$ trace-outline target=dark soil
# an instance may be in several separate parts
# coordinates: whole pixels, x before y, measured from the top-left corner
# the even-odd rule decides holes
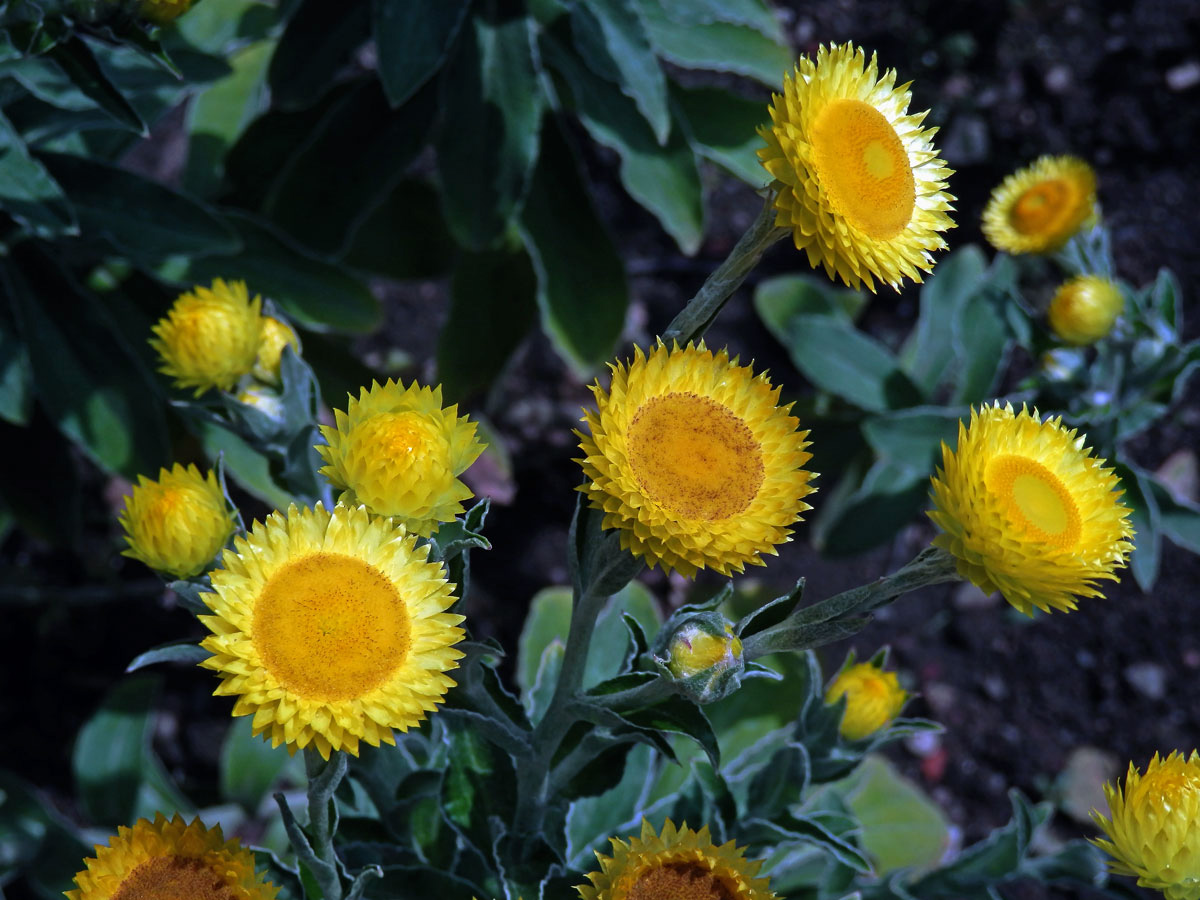
[[[1200,34],[1200,5],[1179,0],[1125,4],[838,1],[788,4],[780,13],[798,52],[845,39],[878,51],[880,62],[913,83],[915,109],[931,108],[958,201],[951,246],[980,241],[978,221],[989,192],[1007,173],[1044,153],[1076,153],[1094,162],[1121,277],[1140,285],[1167,265],[1183,284],[1188,337],[1200,335],[1200,222],[1193,207],[1200,166],[1194,151],[1200,123]],[[1163,547],[1162,574],[1152,596],[1143,596],[1129,576],[1070,615],[1018,617],[1002,602],[990,604],[949,587],[916,593],[883,612],[868,630],[849,643],[865,656],[885,642],[918,697],[908,711],[944,722],[940,747],[917,754],[898,746],[889,755],[933,792],[969,843],[1008,819],[1010,786],[1039,799],[1078,746],[1102,748],[1120,763],[1197,745],[1200,717],[1192,692],[1200,665],[1200,558]],[[133,656],[150,646],[198,633],[196,625],[139,565],[116,556],[115,500],[123,491],[85,468],[83,541],[67,551],[15,533],[0,548],[4,618],[0,641],[5,701],[0,707],[0,765],[47,789],[56,804],[73,816],[70,758],[72,737]],[[561,364],[543,337],[529,340],[486,410],[513,462],[512,483],[488,489],[512,502],[494,506],[487,529],[496,547],[473,560],[472,628],[514,647],[528,599],[541,587],[566,581],[565,535],[579,478],[572,430],[591,394]],[[754,193],[711,172],[708,234],[698,259],[682,258],[650,217],[616,188],[614,160],[598,152],[589,161],[601,207],[633,275],[628,340],[645,344],[664,326],[726,253],[759,209]],[[212,799],[218,738],[227,721],[229,701],[211,698],[212,676],[198,670],[163,670],[165,718],[157,744],[172,773],[201,805]],[[824,560],[809,547],[804,526],[756,578],[778,588],[807,576],[809,597],[819,598],[893,570],[928,542],[933,530],[917,521],[890,545],[853,560]],[[432,377],[432,354],[446,298],[444,283],[388,286],[388,327],[363,349],[403,346],[420,378]],[[754,360],[794,397],[809,390],[754,314],[743,287],[710,333],[709,342]],[[1184,442],[1197,446],[1200,390],[1193,389],[1166,427],[1138,446],[1151,468]],[[916,314],[916,288],[875,297],[864,321],[884,341],[905,330]],[[784,245],[773,249],[753,278],[808,269],[803,257]],[[667,605],[678,601],[688,585],[653,572],[645,579]],[[1053,826],[1064,837],[1094,832],[1060,815]],[[824,660],[836,666],[846,648],[838,645]],[[746,94],[767,99],[765,90],[743,85]]]

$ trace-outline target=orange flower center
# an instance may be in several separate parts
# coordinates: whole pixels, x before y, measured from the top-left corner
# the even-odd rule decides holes
[[[1019,456],[998,456],[989,464],[985,479],[988,489],[1005,503],[1012,518],[1024,526],[1031,538],[1064,549],[1073,546],[1079,538],[1081,527],[1079,512],[1069,492],[1059,479],[1047,468],[1034,460]]]
[[[657,504],[680,518],[715,522],[740,513],[755,499],[764,477],[761,446],[743,420],[726,407],[709,398],[687,393],[671,393],[650,399],[639,407],[628,430],[629,462],[641,488]]]
[[[359,559],[341,554],[318,552],[289,561],[270,577],[255,602],[251,634],[264,665],[285,688],[306,699],[332,701],[360,698],[381,684],[403,663],[411,643],[408,611],[394,584],[380,570]]]
[[[1041,234],[1056,230],[1058,224],[1068,213],[1071,205],[1072,189],[1065,179],[1055,178],[1040,182],[1030,187],[1019,196],[1010,213],[1010,221],[1014,229],[1022,235]]]
[[[671,863],[655,866],[639,876],[627,894],[628,900],[736,900],[737,895],[708,869],[695,863]]]
[[[838,99],[828,104],[819,114],[812,129],[814,160],[821,186],[835,210],[861,232],[876,240],[888,240],[900,234],[911,222],[916,200],[915,181],[907,154],[899,135],[881,112],[865,102],[849,99]]]
[[[236,894],[218,872],[206,865],[202,859],[189,858],[170,855],[150,859],[138,864],[122,881],[110,900],[234,900]]]

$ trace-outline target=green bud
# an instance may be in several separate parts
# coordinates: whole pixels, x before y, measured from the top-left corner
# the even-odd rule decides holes
[[[654,657],[660,669],[674,681],[680,690],[698,703],[708,703],[727,696],[739,687],[745,668],[742,642],[734,632],[732,625],[716,612],[703,612],[687,618],[680,623],[666,641],[660,641]]]

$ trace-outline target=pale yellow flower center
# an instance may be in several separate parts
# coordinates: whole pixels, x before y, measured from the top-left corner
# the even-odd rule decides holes
[[[1043,465],[1026,457],[1008,455],[997,457],[989,464],[985,478],[988,489],[996,496],[1006,502],[1012,518],[1023,524],[1034,539],[1062,548],[1068,548],[1074,545],[1080,536],[1081,522],[1077,507],[1069,492],[1059,479]]]
[[[290,561],[271,576],[255,601],[251,637],[266,669],[288,690],[305,699],[332,701],[359,698],[381,684],[404,660],[410,648],[410,621],[406,607],[393,582],[374,566],[351,556],[319,551]]]
[[[121,882],[110,900],[234,900],[236,895],[220,874],[200,859],[170,855],[149,859],[136,866]]]
[[[638,409],[628,431],[629,463],[643,491],[661,507],[682,518],[709,521],[722,520],[744,511],[756,496],[765,476],[761,448],[747,424],[729,409],[711,399],[688,392],[668,394],[645,401]]]
[[[626,896],[628,900],[736,900],[737,895],[708,869],[696,863],[683,862],[656,865],[641,874],[630,888]]]
[[[911,221],[916,202],[916,186],[910,163],[902,141],[885,116],[872,106],[859,100],[839,99],[828,104],[818,116],[812,130],[812,147],[821,185],[836,211],[861,232],[877,240],[888,240],[901,233]]]
[[[441,429],[428,416],[416,411],[379,413],[368,418],[355,428],[352,437],[359,448],[369,447],[373,455],[402,460],[416,456],[447,460],[449,456],[449,445]]]
[[[1024,191],[1013,205],[1009,216],[1012,227],[1022,235],[1043,234],[1059,230],[1062,222],[1069,214],[1073,199],[1072,187],[1065,179],[1055,178],[1039,182]]]

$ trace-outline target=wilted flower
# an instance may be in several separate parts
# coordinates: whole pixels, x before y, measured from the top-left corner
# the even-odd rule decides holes
[[[200,573],[224,545],[235,528],[235,520],[213,471],[204,478],[194,464],[185,468],[177,463],[171,470],[161,469],[157,482],[142,475],[127,497],[119,520],[125,531],[128,548],[121,552],[156,570],[182,579]]]

